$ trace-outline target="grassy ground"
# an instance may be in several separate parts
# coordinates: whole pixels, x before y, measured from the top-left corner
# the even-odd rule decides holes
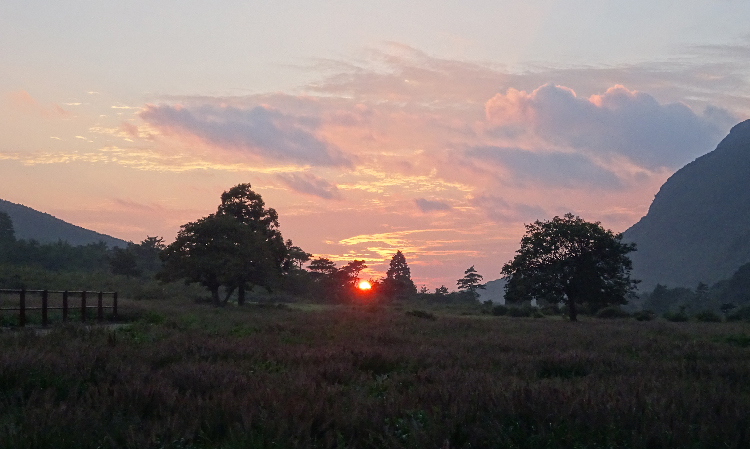
[[[492,317],[471,308],[438,308],[425,313],[412,314],[413,304],[383,307],[259,306],[217,308],[188,301],[123,302],[123,314],[137,321],[115,329],[67,325],[43,334],[30,329],[0,332],[0,447],[7,448],[241,448],[402,448],[489,448],[654,448],[749,447],[750,435],[750,323],[678,323],[584,318],[576,324],[561,319]]]

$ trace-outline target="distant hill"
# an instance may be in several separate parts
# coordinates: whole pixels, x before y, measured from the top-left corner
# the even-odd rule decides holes
[[[13,222],[15,233],[17,239],[33,239],[43,243],[53,243],[59,240],[66,241],[73,246],[84,245],[91,243],[105,242],[110,247],[123,247],[127,245],[126,241],[80,227],[66,222],[46,213],[40,212],[26,206],[6,201],[0,199],[0,212],[6,212]]]
[[[731,277],[739,267],[750,261],[750,119],[735,126],[715,150],[695,160],[672,175],[660,189],[649,209],[648,214],[624,233],[624,240],[637,243],[638,251],[631,254],[634,266],[633,277],[642,280],[640,291],[651,291],[657,282],[672,287],[696,287],[699,282],[710,284]]]
[[[477,292],[479,296],[478,300],[482,302],[489,300],[496,304],[505,304],[504,296],[505,292],[504,288],[506,283],[505,279],[499,279],[492,281],[490,281],[484,284],[485,288],[484,290],[480,289]]]

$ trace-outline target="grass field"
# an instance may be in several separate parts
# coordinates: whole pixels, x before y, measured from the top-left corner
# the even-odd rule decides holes
[[[189,302],[156,301],[135,303],[124,301],[123,308],[137,321],[114,328],[88,328],[78,325],[58,326],[45,334],[32,329],[0,331],[0,447],[5,448],[612,448],[740,448],[750,446],[750,323],[686,323],[584,318],[576,324],[557,318],[509,318],[445,309],[409,315],[412,305],[380,307],[258,306],[217,308]]]

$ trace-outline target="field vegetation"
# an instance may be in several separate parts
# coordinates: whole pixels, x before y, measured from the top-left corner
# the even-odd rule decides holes
[[[421,301],[404,301],[385,305],[334,305],[251,303],[244,306],[217,307],[183,299],[122,302],[126,322],[116,326],[86,327],[77,324],[55,326],[49,331],[14,329],[0,333],[0,440],[6,448],[313,448],[504,447],[527,448],[655,448],[746,447],[750,442],[750,324],[743,321],[715,323],[584,317],[574,324],[561,315],[532,318],[493,315],[484,305],[434,305]]]

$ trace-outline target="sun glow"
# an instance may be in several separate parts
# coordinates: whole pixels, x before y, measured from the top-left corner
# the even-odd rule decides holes
[[[367,281],[362,281],[358,284],[358,288],[361,290],[370,290],[371,288],[371,284]]]

